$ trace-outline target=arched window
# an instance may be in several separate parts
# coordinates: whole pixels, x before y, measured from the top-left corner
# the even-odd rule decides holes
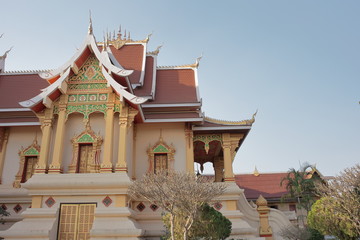
[[[35,141],[28,147],[24,149],[21,149],[19,152],[20,159],[19,170],[15,178],[13,185],[15,188],[19,188],[21,183],[23,183],[30,179],[34,173],[35,168],[37,163],[40,151],[40,147],[37,143],[37,140],[33,140]]]
[[[156,173],[160,171],[168,170],[169,169],[173,169],[173,165],[174,159],[175,150],[173,146],[172,145],[170,146],[163,142],[163,140],[161,136],[159,140],[153,147],[149,147],[148,151],[147,151],[149,158],[149,167],[148,172],[151,172]]]

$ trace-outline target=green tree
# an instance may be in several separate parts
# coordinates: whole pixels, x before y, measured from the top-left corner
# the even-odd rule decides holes
[[[210,202],[214,198],[224,193],[226,186],[224,183],[216,183],[210,182],[208,178],[200,176],[198,177],[193,174],[181,172],[168,171],[164,171],[155,174],[149,173],[142,178],[133,182],[129,187],[129,194],[134,199],[144,199],[160,207],[165,211],[169,213],[171,239],[175,240],[175,223],[181,224],[179,226],[182,230],[183,239],[186,240],[188,239],[189,232],[203,205]]]
[[[360,166],[358,163],[356,166],[346,169],[338,176],[330,180],[325,184],[318,187],[321,197],[313,206],[308,215],[308,224],[319,231],[324,234],[333,235],[341,239],[358,239],[360,236],[360,196],[359,192],[360,186]]]
[[[312,166],[306,163],[301,166],[299,170],[293,169],[295,168],[290,168],[286,176],[282,179],[280,184],[281,186],[285,185],[288,192],[288,194],[284,195],[283,199],[296,199],[299,208],[303,208],[307,211],[310,211],[312,205],[316,200],[315,196],[316,191],[315,182],[320,179],[316,175],[312,175],[310,171],[308,171],[309,168],[312,169]]]
[[[194,221],[193,225],[190,230],[188,234],[189,236],[188,240],[197,240],[201,239],[214,240],[221,240],[225,239],[230,236],[232,224],[231,221],[221,214],[208,204],[204,204],[201,208],[198,215]],[[180,213],[176,220],[174,229],[175,239],[181,239],[182,235],[182,229],[181,227],[186,220]],[[163,218],[166,228],[169,229],[170,227],[170,214],[166,214]],[[164,238],[169,240],[170,235]]]

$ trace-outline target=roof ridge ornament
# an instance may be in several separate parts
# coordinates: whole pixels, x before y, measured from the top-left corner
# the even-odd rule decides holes
[[[162,69],[166,69],[170,68],[174,69],[185,68],[195,68],[197,69],[199,65],[201,58],[202,60],[203,54],[203,52],[198,58],[197,56],[195,63],[191,64],[178,65],[168,66],[157,66],[157,68]]]
[[[114,46],[117,50],[124,46],[125,44],[130,43],[146,43],[148,42],[150,37],[152,34],[147,35],[146,39],[142,40],[132,40],[131,38],[130,31],[126,31],[126,28],[123,36],[122,31],[121,25],[120,24],[118,32],[116,38],[115,35],[115,30],[114,33],[113,38],[111,38],[111,33],[109,34],[107,30],[107,43],[103,42],[97,42],[98,45],[102,45],[107,44],[107,47],[111,46],[110,45]]]
[[[201,54],[197,59],[196,57],[195,67],[198,68],[201,58],[202,60],[203,54],[202,52]]]
[[[254,170],[253,175],[257,177],[261,175],[260,174],[256,166],[255,165],[255,169]]]
[[[212,118],[205,116],[204,119],[205,121],[218,124],[229,125],[240,125],[251,126],[255,121],[255,117],[257,113],[257,110],[253,115],[251,119],[238,121],[231,121],[223,120]]]
[[[13,46],[8,50],[6,51],[5,52],[1,57],[0,55],[0,59],[5,59],[6,58],[8,53],[12,50]]]
[[[147,53],[147,54],[152,55],[156,55],[157,56],[159,54],[160,50],[163,46],[163,44],[162,44],[156,48],[156,50],[148,52]]]
[[[91,10],[89,10],[89,23],[88,30],[88,34],[91,35],[93,34],[93,30],[92,21]]]

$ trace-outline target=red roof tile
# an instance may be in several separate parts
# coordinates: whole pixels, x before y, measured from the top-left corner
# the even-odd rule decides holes
[[[123,67],[128,70],[134,70],[134,71],[129,77],[130,81],[132,84],[139,83],[142,69],[142,65],[144,56],[144,46],[140,44],[136,44],[132,45],[125,45],[119,49],[114,48],[116,47],[111,46],[111,50],[114,56],[120,64]]]
[[[156,83],[155,100],[151,102],[147,102],[150,104],[159,103],[191,103],[198,102],[196,93],[195,74],[194,70],[190,69],[169,69],[165,70],[157,70]]]
[[[0,108],[21,108],[19,102],[27,100],[39,94],[41,89],[45,88],[49,85],[47,81],[41,78],[40,78],[38,74],[21,74],[17,75],[0,75]]]
[[[280,185],[281,180],[286,177],[287,173],[265,173],[258,176],[256,176],[253,174],[241,174],[235,175],[235,181],[239,187],[245,190],[244,193],[247,199],[257,199],[260,194],[266,199],[277,198],[277,199],[281,198],[283,194],[287,193],[285,185],[281,186]]]
[[[153,80],[154,66],[154,58],[151,56],[147,56],[146,59],[145,72],[144,83],[142,87],[136,88],[134,92],[136,96],[150,96],[151,94]]]
[[[190,118],[200,118],[199,113],[194,112],[184,113],[180,113],[182,112],[176,113],[177,112],[173,113],[154,113],[148,114],[144,113],[146,119],[173,119]]]

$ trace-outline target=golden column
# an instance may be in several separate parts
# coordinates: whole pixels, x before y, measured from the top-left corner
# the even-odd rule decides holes
[[[35,174],[45,174],[46,172],[48,158],[50,145],[51,135],[53,116],[53,109],[46,108],[43,116],[39,116],[40,119],[42,119],[41,128],[42,132],[41,145],[41,149],[39,159],[35,169]]]
[[[2,182],[2,176],[5,159],[5,157],[7,145],[9,133],[9,129],[7,128],[0,128],[0,185]]]
[[[122,102],[120,106],[121,106],[119,118],[119,126],[120,124],[119,131],[119,135],[118,156],[118,160],[115,168],[115,172],[127,172],[126,153],[126,139],[127,135],[128,117],[128,113],[129,109],[128,108],[124,102]]]
[[[227,182],[234,182],[235,180],[232,165],[231,143],[230,133],[223,133],[222,135],[223,141],[222,148],[223,146],[224,164],[224,181]]]
[[[61,94],[58,108],[59,110],[57,122],[55,141],[52,161],[49,167],[48,173],[61,173],[62,169],[61,169],[63,153],[63,146],[65,129],[66,115],[66,109],[67,105],[66,100],[67,95],[62,95]]]
[[[222,157],[215,157],[213,165],[214,166],[215,178],[215,182],[222,182],[222,181],[224,177],[224,172],[223,174],[224,168],[224,161]]]
[[[107,105],[107,109],[105,119],[105,129],[104,150],[104,156],[100,171],[103,173],[107,173],[112,172],[112,166],[113,146],[113,132],[114,112],[114,103],[108,103]]]
[[[185,127],[186,146],[186,168],[189,173],[194,173],[194,157],[193,138],[193,132],[190,124],[187,124]]]

